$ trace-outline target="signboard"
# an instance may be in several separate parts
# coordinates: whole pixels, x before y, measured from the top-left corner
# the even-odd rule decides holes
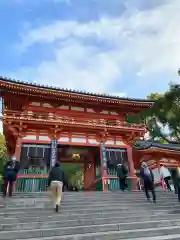
[[[55,164],[57,160],[57,141],[55,140],[54,139],[51,143],[51,166],[52,168]]]
[[[106,153],[106,149],[104,143],[101,143],[101,147],[102,159],[102,167],[106,169],[107,167],[107,162]]]

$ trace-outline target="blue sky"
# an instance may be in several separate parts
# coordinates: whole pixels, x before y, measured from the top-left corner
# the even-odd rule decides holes
[[[180,33],[179,27],[180,17],[180,0],[174,0],[67,0],[0,0],[0,27],[1,31],[0,46],[0,75],[7,76],[27,81],[35,81],[44,84],[54,85],[65,88],[76,89],[81,89],[92,92],[112,93],[116,95],[139,98],[143,98],[152,92],[162,92],[166,90],[170,81],[179,81],[177,74],[178,67],[180,67]]]

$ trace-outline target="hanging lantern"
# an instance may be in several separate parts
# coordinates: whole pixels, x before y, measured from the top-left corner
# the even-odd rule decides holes
[[[80,159],[80,154],[74,154],[76,153],[72,154],[72,158],[75,159]]]

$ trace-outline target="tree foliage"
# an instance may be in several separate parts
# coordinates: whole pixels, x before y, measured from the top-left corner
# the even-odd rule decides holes
[[[146,99],[150,100],[155,101],[165,96],[163,95],[165,94],[156,93],[152,93],[146,97],[148,98]]]
[[[6,147],[5,140],[4,136],[1,134],[0,135],[0,172],[1,174],[5,161],[6,163],[7,157],[7,151]]]
[[[151,139],[153,140],[157,140],[165,142],[180,142],[180,85],[170,83],[168,91],[164,93],[166,94],[151,93],[147,98],[151,100],[155,101],[151,109],[148,109],[143,111],[138,114],[130,114],[127,118],[129,122],[133,123],[137,123],[141,122],[145,123],[150,134]]]

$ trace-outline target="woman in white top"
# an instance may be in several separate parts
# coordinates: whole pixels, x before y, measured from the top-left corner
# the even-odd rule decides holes
[[[163,164],[160,164],[160,174],[166,184],[167,188],[171,191],[172,190],[170,184],[169,185],[169,181],[171,178],[171,174],[169,170],[167,169],[169,168],[164,167]]]

